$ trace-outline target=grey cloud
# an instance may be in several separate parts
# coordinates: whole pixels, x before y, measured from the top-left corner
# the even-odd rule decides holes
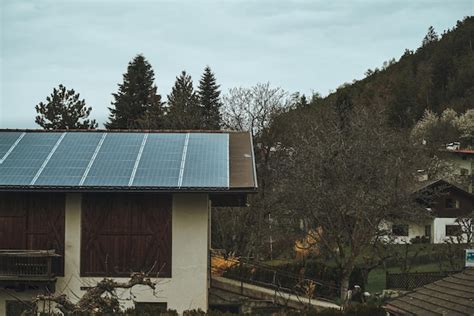
[[[184,69],[191,73],[196,84],[205,64],[212,67],[223,90],[236,86],[248,86],[260,81],[269,81],[287,90],[308,93],[315,90],[323,93],[355,78],[360,78],[366,69],[381,65],[384,60],[402,55],[404,48],[417,48],[429,25],[434,25],[438,31],[455,25],[457,20],[472,12],[471,0],[449,1],[265,1],[132,1],[92,0],[74,1],[47,0],[39,1],[1,1],[1,70],[0,127],[34,127],[34,105],[45,98],[56,84],[63,83],[79,92],[93,108],[92,115],[102,122],[106,119],[110,102],[129,60],[137,53],[143,53],[153,65],[159,92],[166,96],[169,92],[177,74]]]

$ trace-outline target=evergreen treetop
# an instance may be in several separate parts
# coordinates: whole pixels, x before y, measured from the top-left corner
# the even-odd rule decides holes
[[[438,35],[435,31],[433,26],[428,27],[428,31],[424,38],[422,42],[422,48],[430,43],[438,41]]]
[[[75,92],[73,89],[68,90],[68,89],[60,83],[58,89],[54,88],[52,94],[46,98],[46,103],[41,102],[35,106],[36,112],[40,115],[36,115],[35,122],[43,128],[48,130],[59,129],[95,129],[98,125],[95,120],[89,120],[88,118],[92,109],[91,107],[87,107],[84,99],[80,100],[80,94]]]
[[[128,65],[127,72],[123,74],[123,83],[117,85],[120,87],[117,93],[113,93],[114,100],[111,104],[114,106],[109,108],[110,112],[109,121],[104,125],[109,129],[158,128],[162,127],[163,104],[154,84],[154,72],[151,65],[143,55],[137,55]]]
[[[186,73],[186,71],[182,71],[181,75],[177,77],[171,92],[168,96],[168,109],[166,117],[167,119],[167,126],[172,129],[200,129],[201,125],[201,110],[199,106],[199,99],[197,94],[194,90],[191,76]]]
[[[214,73],[212,72],[210,67],[206,66],[203,74],[200,80],[198,89],[198,93],[202,114],[202,119],[201,128],[204,129],[215,130],[219,129],[222,124],[222,119],[221,115],[220,110],[222,104],[220,98],[220,85],[217,85]]]

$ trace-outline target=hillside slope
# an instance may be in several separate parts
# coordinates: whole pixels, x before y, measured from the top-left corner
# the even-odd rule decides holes
[[[459,22],[453,29],[446,31],[439,37],[435,34],[428,34],[422,46],[415,51],[406,50],[397,63],[393,60],[385,65],[382,70],[368,70],[366,78],[341,87],[335,92],[323,99],[315,99],[310,103],[335,105],[342,100],[349,98],[352,104],[357,105],[376,104],[386,108],[388,121],[391,125],[399,127],[411,127],[416,121],[420,119],[426,108],[438,113],[447,108],[452,108],[458,112],[462,112],[474,106],[474,17],[470,16]]]

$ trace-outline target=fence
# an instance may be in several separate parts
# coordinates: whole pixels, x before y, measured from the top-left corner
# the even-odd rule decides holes
[[[217,274],[221,274],[225,277],[236,280],[241,282],[241,286],[243,289],[243,283],[247,283],[287,293],[310,298],[316,298],[330,300],[330,301],[339,296],[339,288],[336,284],[313,279],[300,274],[295,274],[261,263],[241,258],[237,259],[224,259],[221,255],[211,254],[211,261],[221,260],[227,263],[221,263],[224,271],[220,271],[218,267],[211,265],[211,271]]]
[[[459,271],[454,271],[450,272],[424,272],[402,273],[386,273],[386,289],[396,289],[411,290],[425,285],[436,281],[458,272]]]

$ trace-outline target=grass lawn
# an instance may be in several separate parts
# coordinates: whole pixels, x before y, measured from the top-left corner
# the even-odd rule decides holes
[[[368,284],[366,290],[371,293],[381,292],[385,288],[385,284],[386,272],[384,268],[378,268],[373,270],[369,273],[368,280]],[[436,272],[440,271],[439,268],[439,263],[429,263],[431,264],[426,264],[415,266],[409,272]],[[390,272],[401,272],[400,268],[396,267],[386,269]]]

